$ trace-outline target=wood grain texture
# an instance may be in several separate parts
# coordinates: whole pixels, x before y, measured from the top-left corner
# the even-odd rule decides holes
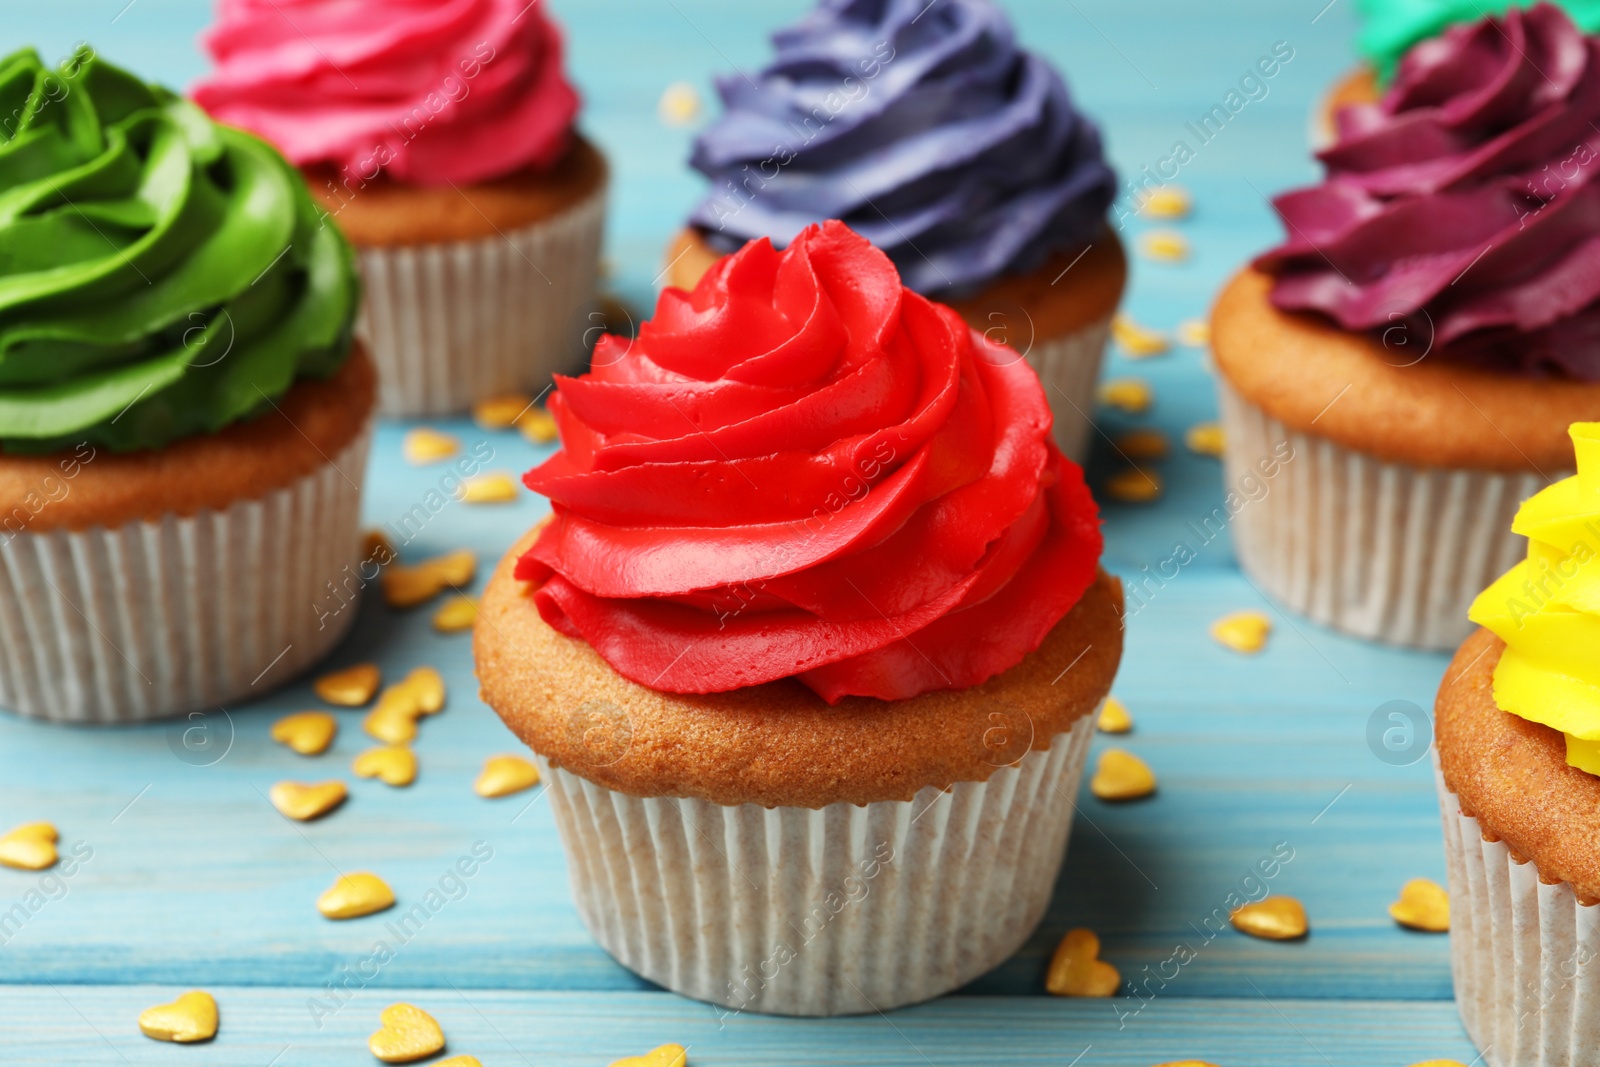
[[[170,1063],[175,1051],[137,1036],[136,1012],[188,988],[211,987],[222,999],[223,1037],[194,1061],[245,1066],[370,1062],[362,1044],[382,1006],[402,997],[436,1010],[458,1051],[497,1063],[601,1064],[670,1039],[692,1044],[692,1064],[970,1064],[1073,1061],[1137,1066],[1193,1056],[1230,1065],[1409,1063],[1440,1056],[1473,1061],[1450,1002],[1447,938],[1400,931],[1383,911],[1409,877],[1444,877],[1429,761],[1392,767],[1368,749],[1368,717],[1392,699],[1429,707],[1446,658],[1369,646],[1276,613],[1236,570],[1227,533],[1201,533],[1225,494],[1218,464],[1179,449],[1160,465],[1168,490],[1158,506],[1107,506],[1107,567],[1142,588],[1117,688],[1138,726],[1113,742],[1146,758],[1161,780],[1155,798],[1114,808],[1083,792],[1067,866],[1042,929],[1019,955],[960,996],[884,1019],[805,1022],[743,1017],[719,1032],[711,1009],[647,988],[598,949],[576,918],[550,813],[535,793],[487,802],[470,789],[484,757],[519,746],[475,694],[467,637],[433,634],[426,609],[398,615],[371,601],[331,667],[376,658],[391,677],[422,662],[440,667],[452,692],[449,709],[421,725],[419,782],[403,791],[348,775],[348,762],[368,745],[358,712],[340,711],[341,735],[327,756],[306,760],[267,739],[276,717],[318,706],[305,679],[253,704],[191,722],[112,732],[51,729],[0,714],[0,828],[46,817],[94,854],[37,898],[42,876],[0,869],[0,914],[24,902],[27,920],[0,938],[0,1039],[6,1063]],[[1177,179],[1195,195],[1194,218],[1175,225],[1194,245],[1185,264],[1154,263],[1136,253],[1146,221],[1127,222],[1132,278],[1126,311],[1156,329],[1203,315],[1227,274],[1280,236],[1264,198],[1316,175],[1303,141],[1311,104],[1349,63],[1350,7],[1251,0],[1221,7],[1178,0],[1011,0],[1021,39],[1063,65],[1077,100],[1103,120],[1110,152],[1126,177],[1158,164],[1182,138],[1195,154]],[[571,33],[570,58],[586,100],[584,131],[609,154],[615,186],[607,235],[615,288],[638,311],[648,308],[666,244],[704,188],[683,163],[693,130],[663,126],[655,104],[669,83],[688,80],[710,101],[710,75],[766,57],[765,33],[805,8],[806,0],[751,4],[725,0],[551,0]],[[202,0],[63,0],[7,12],[6,43],[59,57],[80,37],[142,73],[182,86],[204,69],[193,41],[208,19]],[[1143,1002],[1065,1003],[1039,996],[1047,953],[1067,927],[1094,927],[1126,978],[1161,972],[1181,940],[1197,954],[1120,1032],[1116,1015]],[[1097,485],[1123,465],[1108,440],[1133,426],[1157,426],[1178,443],[1188,425],[1215,417],[1214,387],[1201,350],[1180,347],[1154,360],[1108,359],[1107,377],[1143,376],[1158,396],[1148,416],[1104,415],[1090,478]],[[1313,932],[1305,943],[1267,944],[1227,931],[1206,939],[1206,920],[1280,842],[1295,854],[1269,884],[1306,902]],[[480,575],[545,509],[530,496],[511,506],[445,506],[402,551],[409,561],[467,545],[480,553]],[[446,473],[400,462],[401,424],[380,427],[366,508],[370,524],[399,523]],[[305,999],[372,955],[372,944],[434,888],[442,900],[351,1005],[317,1031]],[[340,870],[378,870],[401,897],[396,912],[341,925],[322,920],[313,903]],[[1277,40],[1290,42],[1296,57],[1207,144],[1188,130]],[[347,806],[316,824],[289,824],[264,799],[276,780],[350,780]],[[1205,633],[1211,619],[1239,608],[1264,608],[1277,626],[1268,650],[1250,659],[1222,650]],[[436,425],[494,450],[483,467],[522,472],[542,455],[511,433],[484,434],[460,420]],[[479,841],[494,852],[461,886],[445,878]],[[1158,577],[1181,541],[1194,556],[1171,577]]]

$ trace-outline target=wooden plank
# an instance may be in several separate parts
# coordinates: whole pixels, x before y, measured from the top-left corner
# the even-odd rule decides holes
[[[1289,1062],[1364,1067],[1450,1057],[1469,1064],[1475,1055],[1450,1004],[1398,1005],[1370,1001],[1160,1000],[1121,1030],[1108,1001],[954,997],[887,1015],[809,1021],[744,1015],[721,1020],[705,1005],[658,993],[579,994],[420,990],[355,993],[338,1012],[314,1017],[307,1006],[315,991],[302,989],[217,988],[222,1028],[214,1044],[178,1050],[140,1037],[135,1022],[142,1008],[170,1001],[188,987],[61,987],[0,990],[0,1042],[16,1067],[57,1067],[60,1063],[152,1065],[194,1061],[217,1067],[323,1067],[331,1063],[371,1063],[365,1044],[384,1006],[401,999],[433,1013],[446,1033],[451,1054],[473,1054],[487,1066],[525,1064],[543,1067],[595,1067],[672,1041],[687,1046],[691,1067],[930,1067],[989,1067],[996,1062],[1131,1067],[1195,1058],[1232,1067],[1280,1067]]]

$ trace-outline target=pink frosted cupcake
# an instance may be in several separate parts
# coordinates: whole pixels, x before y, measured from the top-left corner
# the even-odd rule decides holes
[[[204,38],[218,68],[193,90],[194,99],[223,122],[249,130],[276,144],[301,170],[326,211],[358,248],[367,289],[361,328],[381,371],[380,411],[391,416],[459,412],[490,396],[543,386],[551,374],[581,360],[585,313],[595,302],[608,171],[601,153],[572,129],[580,100],[563,73],[561,35],[541,4],[515,0],[373,0],[357,5],[319,0],[219,0],[217,24]]]

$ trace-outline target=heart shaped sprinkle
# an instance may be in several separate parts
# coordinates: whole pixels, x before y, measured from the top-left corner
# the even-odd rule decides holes
[[[551,443],[557,439],[559,432],[555,419],[543,408],[536,407],[527,411],[516,420],[516,427],[530,444],[540,445]]]
[[[365,778],[376,778],[391,786],[402,787],[411,785],[417,776],[418,764],[417,758],[412,750],[404,746],[392,745],[368,750],[355,758],[351,767],[356,775]]]
[[[1138,198],[1137,211],[1148,218],[1159,219],[1176,219],[1186,217],[1191,209],[1192,201],[1189,193],[1181,187],[1173,184],[1166,184],[1156,188]]]
[[[416,668],[410,672],[402,683],[415,698],[415,707],[421,714],[432,715],[443,709],[446,699],[446,690],[442,675],[434,668],[425,666]]]
[[[1112,337],[1125,356],[1136,359],[1162,354],[1170,348],[1170,342],[1164,333],[1142,326],[1126,314],[1119,313],[1113,317],[1111,328]]]
[[[476,623],[479,607],[478,602],[470,596],[461,595],[448,598],[436,612],[432,620],[435,630],[442,633],[453,633],[471,630]]]
[[[531,762],[518,756],[502,754],[488,758],[474,785],[475,791],[480,797],[497,798],[519,793],[539,783],[540,777],[537,767]]]
[[[1107,478],[1104,484],[1106,493],[1113,499],[1125,503],[1147,503],[1157,500],[1163,492],[1164,482],[1158,471],[1134,467],[1119,472]]]
[[[477,425],[484,430],[497,430],[508,429],[515,425],[518,418],[530,410],[534,403],[533,398],[525,394],[515,393],[492,398],[479,402],[473,407],[472,416]]]
[[[1101,755],[1090,784],[1091,793],[1102,800],[1121,801],[1137,799],[1151,795],[1157,788],[1156,778],[1148,765],[1136,756],[1124,750],[1112,748],[1104,751]]]
[[[482,1067],[481,1062],[475,1057],[468,1055],[460,1055],[436,1062],[429,1067]]]
[[[1133,721],[1125,706],[1116,697],[1106,697],[1097,720],[1097,727],[1101,732],[1117,734],[1130,732],[1133,727]]]
[[[382,584],[386,602],[395,609],[412,607],[431,599],[448,588],[458,589],[471,583],[476,573],[476,555],[469,550],[460,550],[411,567],[392,565],[383,571]]]
[[[287,746],[298,754],[312,756],[325,752],[332,743],[337,733],[337,722],[331,714],[311,711],[290,715],[277,721],[270,730],[272,739]]]
[[[309,821],[327,814],[343,803],[347,796],[347,789],[343,782],[333,780],[312,784],[289,782],[281,782],[273,785],[269,791],[269,798],[278,811],[286,817],[298,821]]]
[[[1446,1059],[1435,1059],[1411,1065],[1411,1067],[1469,1067],[1459,1061]]]
[[[1178,262],[1187,259],[1190,253],[1190,243],[1181,233],[1171,230],[1157,230],[1148,232],[1142,235],[1139,244],[1141,250],[1146,257],[1153,260],[1165,262]]]
[[[1219,457],[1223,454],[1225,446],[1225,435],[1221,426],[1216,422],[1197,424],[1189,428],[1185,435],[1186,446],[1197,455]]]
[[[1291,940],[1305,936],[1308,931],[1308,919],[1303,905],[1295,898],[1275,895],[1261,901],[1243,905],[1231,913],[1230,920],[1237,929],[1248,935],[1269,940]]]
[[[414,465],[427,465],[448,459],[458,454],[461,448],[459,440],[455,437],[430,428],[423,427],[409,431],[404,437],[402,449],[405,460]]]
[[[1242,611],[1219,618],[1210,627],[1211,636],[1226,648],[1245,654],[1255,654],[1264,647],[1271,632],[1271,621],[1265,614],[1255,611]]]
[[[408,1063],[431,1056],[443,1050],[445,1046],[445,1037],[437,1021],[422,1009],[402,1002],[387,1007],[380,1015],[382,1028],[369,1037],[369,1049],[375,1057],[386,1063]]]
[[[339,877],[331,888],[324,892],[317,901],[318,910],[327,918],[337,920],[353,919],[383,911],[394,905],[395,895],[389,885],[377,875],[367,872],[359,872]]]
[[[506,472],[491,472],[464,480],[457,495],[459,500],[468,504],[486,504],[515,502],[519,495],[518,483]]]
[[[364,663],[317,678],[313,686],[314,691],[321,700],[333,705],[343,707],[361,707],[371,701],[381,682],[381,672],[375,664]]]
[[[625,1058],[614,1062],[610,1067],[685,1067],[687,1060],[686,1048],[677,1044],[667,1044],[658,1047],[643,1055]]]
[[[1098,399],[1104,405],[1131,415],[1144,414],[1153,404],[1153,390],[1147,382],[1138,378],[1123,378],[1106,381],[1098,391]]]
[[[185,1044],[209,1041],[215,1037],[219,1024],[218,1006],[211,995],[202,991],[193,991],[178,997],[174,1002],[149,1008],[140,1014],[138,1021],[141,1032],[147,1037],[160,1041]]]
[[[1046,991],[1058,996],[1089,997],[1111,997],[1121,985],[1120,974],[1115,966],[1099,959],[1100,943],[1098,937],[1088,929],[1079,928],[1068,931],[1053,953],[1047,973]]]
[[[46,822],[36,822],[18,826],[0,838],[0,865],[23,870],[43,870],[54,866],[59,859],[56,845],[60,837],[53,824]]]
[[[1389,914],[1402,925],[1412,929],[1429,932],[1445,932],[1449,930],[1450,903],[1447,891],[1436,882],[1423,878],[1409,880],[1402,888],[1399,899],[1388,907]]]
[[[1159,430],[1150,428],[1141,428],[1119,434],[1114,441],[1116,449],[1129,460],[1136,461],[1158,460],[1166,457],[1170,450],[1170,444],[1166,435]]]

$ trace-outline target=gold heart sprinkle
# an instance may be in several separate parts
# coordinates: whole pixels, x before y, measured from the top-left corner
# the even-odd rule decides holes
[[[442,1029],[433,1017],[421,1009],[405,1003],[396,1003],[383,1010],[380,1016],[382,1027],[369,1038],[369,1048],[373,1055],[385,1063],[408,1063],[436,1054],[445,1048],[445,1039]]]
[[[431,599],[448,588],[465,586],[474,579],[476,567],[476,555],[468,550],[462,550],[410,567],[392,566],[385,570],[381,578],[386,603],[395,608],[412,607]]]
[[[482,1067],[481,1062],[475,1057],[468,1055],[462,1055],[435,1062],[431,1067]]]
[[[472,412],[473,418],[479,427],[485,430],[499,430],[511,428],[520,416],[530,409],[534,400],[525,394],[515,393],[484,400],[475,405]]]
[[[1158,1065],[1155,1067],[1217,1067],[1207,1061],[1189,1060],[1183,1061],[1174,1061]]]
[[[1145,255],[1150,259],[1167,262],[1181,261],[1188,258],[1190,251],[1188,239],[1176,231],[1162,230],[1143,234],[1140,244]]]
[[[1237,929],[1248,935],[1269,940],[1290,940],[1305,936],[1308,930],[1308,921],[1304,907],[1297,899],[1285,896],[1271,896],[1264,900],[1243,905],[1231,913],[1230,920]]]
[[[193,991],[178,997],[174,1002],[149,1008],[140,1014],[138,1021],[141,1032],[147,1037],[160,1041],[185,1044],[209,1041],[215,1037],[219,1024],[218,1006],[211,995],[202,991]]]
[[[361,707],[371,701],[381,682],[381,672],[375,664],[363,663],[346,669],[321,676],[313,683],[313,690],[320,699],[332,705],[343,707]]]
[[[392,562],[398,557],[393,545],[383,530],[369,529],[363,533],[362,548],[362,559],[383,566]]]
[[[318,898],[317,908],[326,918],[337,920],[352,919],[380,912],[394,905],[395,897],[389,885],[377,875],[365,871],[341,876]]]
[[[1253,654],[1263,650],[1271,631],[1271,621],[1265,614],[1255,611],[1241,611],[1217,619],[1210,627],[1211,636],[1226,648],[1245,654]]]
[[[1189,347],[1202,348],[1209,345],[1211,336],[1210,324],[1207,320],[1198,318],[1185,320],[1178,325],[1176,333],[1180,343]]]
[[[1125,706],[1116,697],[1107,697],[1097,719],[1097,727],[1101,732],[1117,734],[1130,732],[1133,727],[1133,721]]]
[[[532,762],[514,755],[496,755],[487,759],[482,771],[475,781],[474,790],[480,797],[497,798],[519,793],[539,783],[540,777],[537,768]]]
[[[665,1044],[641,1056],[629,1057],[615,1061],[610,1067],[685,1067],[687,1060],[686,1048],[677,1044]]]
[[[367,715],[363,722],[363,729],[372,737],[389,745],[405,745],[414,741],[417,735],[417,715],[414,698],[408,691],[400,690],[404,703],[394,702],[385,703],[381,698],[379,706]]]
[[[1106,492],[1112,499],[1126,503],[1149,503],[1159,498],[1163,490],[1163,480],[1157,471],[1134,468],[1118,472],[1105,481]]]
[[[352,769],[355,774],[364,778],[376,778],[391,786],[402,787],[412,784],[415,780],[418,768],[417,758],[410,748],[398,745],[371,749],[358,755],[353,762]]]
[[[312,784],[283,782],[273,785],[269,791],[269,798],[278,811],[286,817],[298,821],[309,821],[325,815],[340,805],[347,797],[347,787],[338,780]]]
[[[272,739],[287,746],[298,754],[312,756],[325,752],[334,740],[337,730],[337,721],[329,714],[322,712],[304,712],[285,717],[277,721],[270,730]]]
[[[1149,410],[1153,402],[1153,391],[1147,382],[1136,378],[1123,378],[1105,382],[1098,391],[1100,402],[1106,406],[1134,415],[1143,414]]]
[[[1447,891],[1436,882],[1423,878],[1409,880],[1402,888],[1399,899],[1388,907],[1389,914],[1401,925],[1417,930],[1429,932],[1445,932],[1449,930],[1450,903]]]
[[[1137,799],[1151,795],[1157,788],[1156,778],[1147,764],[1136,756],[1122,749],[1110,748],[1101,754],[1090,784],[1092,794],[1103,800],[1119,801]]]
[[[502,472],[492,472],[464,480],[458,493],[458,497],[463,503],[474,504],[508,503],[516,501],[519,492],[517,483],[509,474]]]
[[[405,460],[414,465],[427,465],[448,459],[458,454],[461,448],[460,443],[455,437],[429,428],[416,428],[406,434],[403,443],[403,452]]]
[[[1059,996],[1088,997],[1111,997],[1121,985],[1120,974],[1114,965],[1099,959],[1100,943],[1097,935],[1088,929],[1078,928],[1069,931],[1058,944],[1052,956],[1047,973],[1046,988],[1049,993]]]
[[[1468,1065],[1463,1064],[1459,1061],[1446,1059],[1435,1059],[1411,1065],[1411,1067],[1468,1067]]]
[[[474,598],[462,595],[452,597],[445,601],[435,614],[432,621],[435,629],[442,633],[453,633],[471,630],[476,622],[479,606]]]
[[[1161,431],[1153,429],[1136,429],[1119,435],[1115,440],[1116,448],[1130,460],[1151,460],[1164,458],[1170,450],[1168,438]]]
[[[1112,320],[1111,329],[1112,337],[1128,358],[1144,358],[1165,353],[1171,345],[1165,334],[1144,327],[1127,315],[1118,313]]]
[[[411,671],[402,684],[414,695],[417,710],[422,714],[431,715],[440,711],[445,706],[446,692],[443,678],[437,670],[431,667],[419,667]]]
[[[1225,437],[1223,429],[1219,424],[1213,422],[1197,424],[1189,428],[1185,435],[1185,443],[1192,452],[1199,455],[1214,457],[1219,457],[1223,454],[1225,446]]]
[[[555,441],[560,433],[553,417],[543,408],[533,408],[521,416],[516,423],[517,428],[530,443],[538,445],[548,444]]]
[[[684,82],[676,82],[667,87],[658,102],[658,116],[664,124],[670,127],[681,127],[690,125],[700,113],[701,105],[699,93],[694,85]]]
[[[54,866],[58,860],[57,843],[60,835],[52,823],[36,822],[18,826],[0,838],[0,865],[23,870],[44,870]]]
[[[1192,200],[1189,193],[1182,187],[1174,185],[1163,185],[1147,193],[1139,199],[1137,211],[1149,218],[1164,219],[1178,219],[1188,215],[1192,207]]]

